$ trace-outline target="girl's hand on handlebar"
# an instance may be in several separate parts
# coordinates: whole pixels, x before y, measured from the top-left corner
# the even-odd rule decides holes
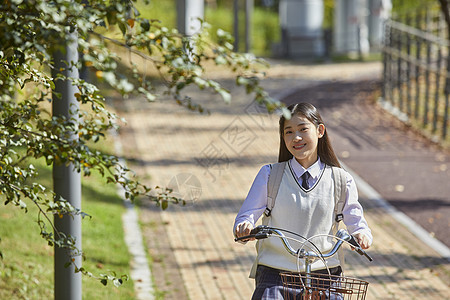
[[[357,233],[353,235],[356,240],[363,250],[370,248],[369,240],[366,235],[365,235],[361,233]]]
[[[250,235],[251,230],[255,227],[250,223],[251,222],[245,221],[237,225],[235,233],[237,238],[244,236]],[[243,242],[245,242],[255,240],[255,238],[251,238],[247,240],[243,240]]]

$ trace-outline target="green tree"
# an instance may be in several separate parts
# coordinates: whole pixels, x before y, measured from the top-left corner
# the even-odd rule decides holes
[[[97,77],[108,83],[125,97],[142,94],[151,102],[156,98],[153,82],[140,75],[136,65],[131,66],[132,71],[119,72],[120,56],[108,47],[108,42],[113,42],[148,58],[159,72],[168,93],[178,104],[203,113],[203,108],[192,99],[179,93],[187,86],[192,85],[220,94],[225,101],[230,101],[230,93],[218,83],[205,77],[204,63],[213,61],[216,65],[223,65],[236,73],[236,84],[241,85],[270,111],[281,107],[280,103],[269,97],[259,84],[263,75],[257,66],[264,63],[250,55],[233,53],[232,38],[228,33],[218,30],[218,43],[212,44],[205,30],[189,38],[184,37],[175,30],[164,27],[158,21],[141,18],[130,0],[5,0],[0,5],[0,192],[5,205],[14,205],[26,211],[28,205],[35,205],[38,209],[37,222],[42,237],[48,244],[75,250],[72,238],[54,230],[52,220],[53,216],[85,214],[65,200],[57,198],[52,190],[47,189],[36,180],[37,172],[31,161],[44,158],[48,164],[71,164],[86,177],[94,170],[102,174],[107,182],[121,185],[126,191],[125,196],[132,200],[139,196],[155,201],[164,209],[171,202],[178,203],[183,200],[171,196],[169,191],[160,187],[151,188],[142,184],[130,175],[130,171],[120,164],[116,156],[103,153],[94,149],[91,145],[103,138],[108,130],[117,129],[117,116],[105,107],[105,98],[98,86],[77,78],[51,77],[51,70],[55,67],[51,55],[57,51],[63,51],[62,41],[75,32],[78,40],[79,52],[83,54],[84,65],[96,72]],[[54,80],[70,80],[79,89],[75,96],[80,104],[80,109],[75,112],[79,117],[79,121],[53,116],[49,108],[55,88]],[[121,34],[120,41],[110,39],[100,34],[106,30],[118,30]],[[82,67],[67,61],[66,68]],[[74,132],[79,137],[75,140],[70,137]],[[82,268],[77,270],[92,275]]]

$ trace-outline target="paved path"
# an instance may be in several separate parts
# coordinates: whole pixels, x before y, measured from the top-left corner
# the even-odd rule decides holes
[[[159,298],[167,299],[250,299],[254,284],[247,276],[254,257],[254,248],[252,244],[244,246],[233,242],[232,229],[234,218],[257,172],[263,164],[276,161],[279,140],[277,132],[277,117],[264,114],[250,100],[243,91],[233,90],[233,106],[223,105],[217,97],[200,95],[198,100],[213,112],[210,116],[189,112],[171,102],[147,104],[139,100],[129,101],[122,106],[122,114],[129,122],[121,134],[124,150],[131,166],[152,185],[170,185],[189,202],[184,206],[172,206],[162,212],[152,203],[144,203],[140,215],[142,227],[152,261],[152,270]],[[450,271],[448,263],[409,232],[375,203],[367,200],[367,195],[360,195],[368,221],[374,233],[375,241],[370,251],[374,259],[373,264],[349,252],[346,276],[356,276],[370,282],[368,299],[448,299],[450,292]],[[373,63],[360,65],[316,66],[277,66],[270,72],[274,78],[266,82],[267,89],[282,99],[293,92],[293,88],[314,86],[327,81],[372,78],[380,71],[380,65]],[[231,86],[230,81],[224,80],[224,84]]]

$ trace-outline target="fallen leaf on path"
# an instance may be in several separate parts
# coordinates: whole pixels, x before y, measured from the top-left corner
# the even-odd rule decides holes
[[[344,151],[341,153],[341,157],[344,158],[349,158],[350,156],[350,155],[349,151]]]
[[[395,191],[398,192],[403,192],[405,189],[404,185],[396,185],[395,187]]]

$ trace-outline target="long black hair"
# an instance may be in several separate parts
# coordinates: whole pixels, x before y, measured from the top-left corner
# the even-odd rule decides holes
[[[320,124],[324,124],[324,123],[316,107],[309,103],[296,103],[298,104],[293,104],[287,107],[291,114],[293,116],[298,114],[303,116],[309,120],[317,128]],[[332,147],[325,128],[324,134],[318,141],[317,151],[319,157],[322,162],[330,166],[341,167]],[[279,121],[280,146],[279,153],[278,162],[289,161],[293,156],[289,151],[286,146],[284,140],[284,127],[286,118],[282,115]]]

